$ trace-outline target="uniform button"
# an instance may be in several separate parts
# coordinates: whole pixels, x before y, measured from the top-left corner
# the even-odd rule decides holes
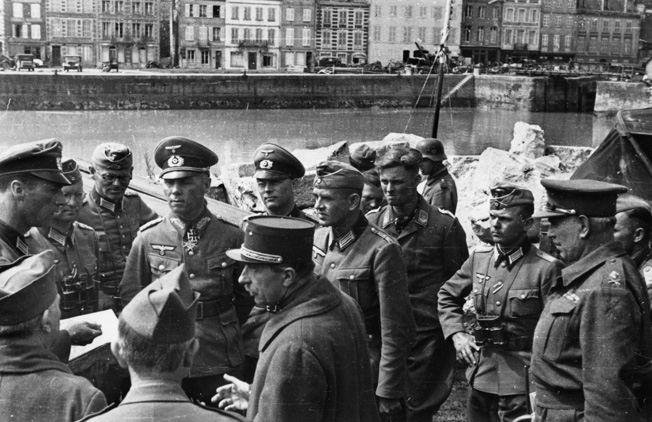
[[[503,261],[501,264],[501,267],[504,267],[502,268],[506,267],[506,262]]]
[[[56,259],[54,261],[55,264],[58,264],[60,261]]]
[[[120,228],[124,228],[124,225],[120,225]]]
[[[193,273],[189,274],[189,278],[194,279],[195,278],[195,274],[191,274]]]
[[[118,214],[117,219],[120,219],[122,217],[119,215]]]
[[[526,295],[525,294],[521,294],[520,297],[521,299],[525,299]]]
[[[354,275],[350,275],[349,278],[351,280],[355,279],[354,278]]]
[[[161,270],[165,269],[165,267],[162,263],[161,265],[159,265],[158,269]]]
[[[478,289],[474,289],[474,293],[478,293]]]
[[[123,238],[127,237],[125,236],[127,235],[122,235]]]
[[[226,262],[222,262],[221,266],[222,264],[222,267],[226,267],[227,265],[227,263]]]
[[[188,253],[191,257],[192,255],[193,257],[194,253],[193,251],[189,251]]]
[[[331,263],[330,266],[330,268],[334,269],[336,265],[334,264],[336,263]]]
[[[496,301],[496,306],[500,306],[501,304],[501,302],[500,301]]]
[[[125,245],[122,246],[123,249],[127,249],[127,246]]]

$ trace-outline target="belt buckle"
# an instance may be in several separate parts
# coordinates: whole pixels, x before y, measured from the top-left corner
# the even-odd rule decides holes
[[[197,305],[197,309],[196,320],[201,320],[204,318],[203,311],[203,302],[199,301]]]

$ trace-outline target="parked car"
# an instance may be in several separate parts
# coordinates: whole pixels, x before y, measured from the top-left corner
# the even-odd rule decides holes
[[[77,55],[67,55],[63,57],[63,70],[67,72],[68,71],[72,69],[76,69],[78,72],[82,72],[82,57]]]
[[[35,58],[33,60],[35,68],[40,68],[44,67],[44,63],[41,59]]]
[[[15,59],[16,70],[21,71],[19,70],[26,69],[29,71],[34,71],[35,67],[34,62],[34,56],[31,54],[18,54]]]
[[[117,61],[109,61],[107,62],[103,62],[102,66],[101,68],[102,72],[109,72],[114,69],[117,72],[119,72],[119,65]]]
[[[0,70],[5,71],[3,70],[8,70],[14,67],[15,66],[14,61],[12,58],[3,54],[0,54]]]

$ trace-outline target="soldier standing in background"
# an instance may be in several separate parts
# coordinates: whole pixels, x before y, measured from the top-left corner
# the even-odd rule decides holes
[[[210,187],[209,168],[218,162],[218,156],[203,145],[186,138],[174,136],[163,139],[156,147],[154,157],[157,164],[162,170],[159,176],[164,181],[164,192],[170,208],[169,215],[153,221],[142,228],[129,255],[120,288],[123,305],[129,303],[140,290],[180,265],[185,263],[193,290],[201,294],[197,315],[197,335],[200,347],[190,371],[190,375],[183,380],[182,386],[190,398],[208,403],[216,388],[225,383],[222,374],[236,371],[241,365],[243,356],[240,329],[240,323],[250,311],[252,299],[237,282],[240,269],[236,262],[226,255],[226,250],[241,246],[243,238],[243,232],[221,220],[208,210],[205,197]]]
[[[98,234],[100,243],[98,259],[99,277],[99,310],[112,309],[119,311],[121,304],[118,295],[118,288],[132,243],[142,225],[155,219],[157,215],[144,203],[137,193],[127,190],[133,174],[133,157],[129,148],[124,145],[116,143],[105,143],[97,146],[92,155],[90,171],[96,186],[85,196],[78,220],[93,228]]]
[[[439,316],[446,339],[452,339],[455,346],[458,360],[468,365],[467,378],[469,382],[467,412],[467,421],[472,422],[489,422],[497,418],[503,422],[512,421],[521,416],[528,414],[528,383],[525,372],[530,363],[533,336],[535,327],[544,305],[550,286],[560,272],[562,264],[530,243],[526,235],[533,223],[534,200],[531,191],[508,185],[500,185],[491,189],[490,212],[493,247],[477,247],[459,271],[443,285],[439,292]],[[467,333],[463,323],[465,297],[472,295],[477,322],[473,328],[474,335]]]
[[[628,193],[619,195],[616,205],[616,223],[614,229],[614,238],[631,257],[645,281],[649,295],[652,299],[652,251],[650,247],[650,232],[652,229],[652,209],[649,203],[641,198]]]
[[[380,184],[380,179],[375,169],[364,171],[364,186],[360,203],[360,208],[363,213],[366,213],[372,210],[380,207],[386,204]]]
[[[405,376],[407,355],[414,340],[415,326],[407,288],[407,275],[400,246],[391,236],[369,223],[359,208],[359,202],[364,183],[364,175],[351,166],[337,161],[326,161],[318,164],[313,193],[316,198],[315,209],[322,227],[316,230],[313,251],[314,271],[356,300],[360,306],[364,317],[380,415],[383,420],[399,421],[405,419]]]
[[[422,157],[419,151],[403,146],[394,146],[376,160],[376,166],[388,205],[367,214],[369,222],[381,228],[397,240],[401,247],[408,274],[408,290],[417,328],[416,340],[409,354],[406,385],[408,412],[408,422],[431,422],[434,415],[449,395],[453,384],[455,352],[452,342],[445,340],[437,313],[437,294],[444,282],[454,275],[469,256],[466,244],[466,235],[459,222],[450,212],[429,206],[416,189],[419,179],[419,165]]]
[[[536,327],[533,344],[532,373],[536,389],[536,420],[541,422],[572,421],[611,422],[631,422],[649,420],[640,410],[640,399],[649,399],[650,369],[652,354],[652,333],[649,301],[645,285],[632,260],[614,239],[613,230],[615,220],[617,195],[628,191],[624,186],[592,180],[560,180],[544,179],[541,183],[546,188],[548,199],[545,209],[534,216],[550,219],[548,235],[567,265],[552,286],[547,303]]]
[[[432,206],[443,209],[455,214],[458,200],[456,184],[444,163],[447,157],[444,151],[444,146],[440,140],[432,138],[426,138],[417,143],[416,149],[420,151],[423,157],[420,166],[421,174],[426,178],[423,184],[423,191],[420,192],[424,199]]]
[[[351,152],[349,159],[350,164],[355,168],[361,172],[363,172],[374,169],[374,164],[376,157],[376,151],[371,149],[367,144],[361,144],[360,146]]]

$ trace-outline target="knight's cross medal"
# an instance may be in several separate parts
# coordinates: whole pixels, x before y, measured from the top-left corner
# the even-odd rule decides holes
[[[190,229],[187,233],[187,239],[188,240],[183,243],[184,248],[189,252],[194,252],[194,249],[197,245],[199,238],[197,234],[194,229]]]

